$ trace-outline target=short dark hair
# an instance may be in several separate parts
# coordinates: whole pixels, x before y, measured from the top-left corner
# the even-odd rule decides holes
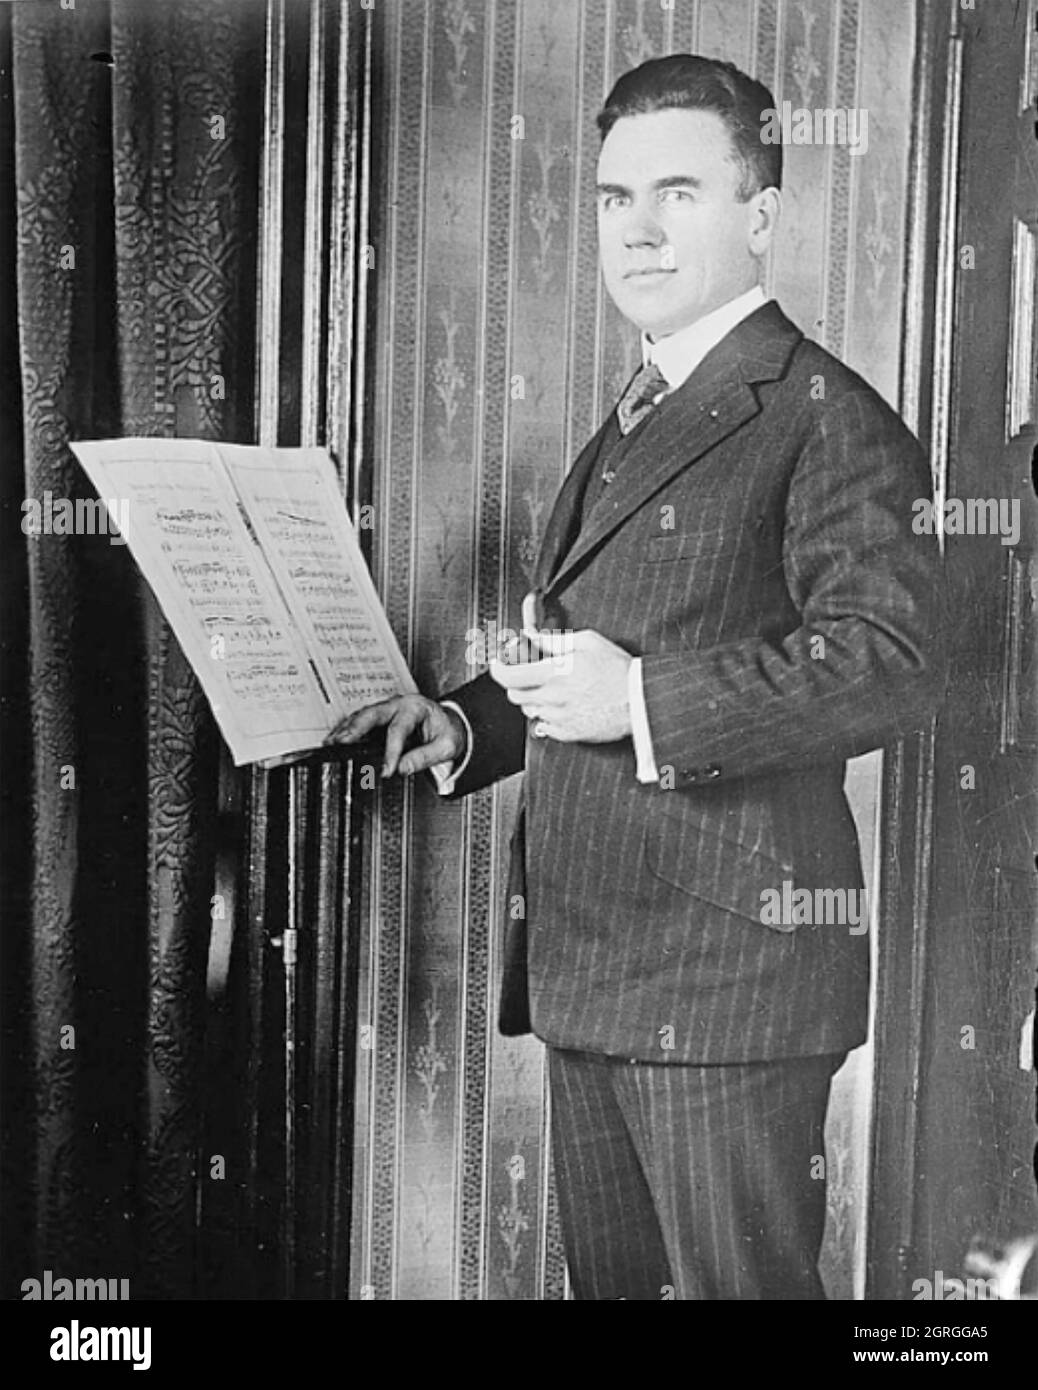
[[[711,110],[723,121],[729,133],[742,176],[736,196],[744,202],[765,187],[781,188],[782,152],[781,142],[765,143],[761,137],[763,115],[776,109],[770,90],[728,62],[687,54],[677,54],[647,61],[619,77],[596,120],[603,140],[618,119],[670,109]]]

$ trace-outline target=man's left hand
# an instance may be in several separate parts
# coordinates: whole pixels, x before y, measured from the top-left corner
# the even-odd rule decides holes
[[[564,742],[612,743],[629,735],[632,729],[628,699],[628,671],[632,659],[624,650],[593,630],[561,633],[524,629],[524,634],[544,655],[542,660],[512,664],[496,660],[490,662],[490,676],[507,691],[509,700],[521,706],[525,715],[534,722],[534,735]]]

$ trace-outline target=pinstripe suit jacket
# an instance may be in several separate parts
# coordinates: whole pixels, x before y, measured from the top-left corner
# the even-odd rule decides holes
[[[486,674],[452,694],[473,725],[473,756],[454,792],[458,797],[523,769],[523,809],[513,845],[512,893],[523,895],[525,921],[509,920],[501,1025],[505,1032],[525,1031],[526,992],[533,1032],[555,1045],[654,1061],[730,1063],[841,1051],[862,1042],[867,1027],[868,935],[831,922],[773,926],[761,922],[765,889],[860,889],[862,877],[856,832],[843,790],[845,760],[925,725],[944,689],[939,647],[940,573],[935,540],[912,532],[912,502],[931,493],[921,448],[898,417],[863,380],[801,334],[772,301],[739,324],[627,439],[616,479],[581,516],[581,501],[603,434],[591,441],[569,473],[548,523],[535,576],[552,627],[596,630],[643,660],[643,685],[660,785],[638,783],[632,742],[571,744],[529,739],[521,712]]]

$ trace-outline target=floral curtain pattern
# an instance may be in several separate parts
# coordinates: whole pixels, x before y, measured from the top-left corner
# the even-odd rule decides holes
[[[7,996],[32,994],[32,1010],[13,1004],[21,1024],[7,1065],[17,1080],[17,1132],[7,1193],[16,1239],[4,1274],[9,1286],[41,1271],[130,1278],[131,1297],[191,1297],[198,1258],[195,1213],[202,1179],[203,1055],[219,744],[201,692],[123,548],[103,536],[21,535],[8,512],[11,543],[23,547],[29,604],[28,663],[19,711],[33,759],[24,798],[31,825],[19,901],[25,913],[8,923],[24,944],[8,943]],[[68,447],[69,440],[127,434],[250,438],[256,192],[254,139],[262,52],[262,11],[225,0],[183,0],[164,6],[125,0],[78,0],[68,7],[30,1],[4,8],[13,77],[13,177],[17,187],[17,304],[24,449],[19,487],[5,477],[5,496],[76,498],[92,495]]]

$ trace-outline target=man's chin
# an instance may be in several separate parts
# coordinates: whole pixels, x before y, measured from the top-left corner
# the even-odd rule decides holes
[[[657,316],[647,317],[643,305],[641,313],[633,305],[629,310],[618,304],[619,310],[628,321],[641,333],[653,341],[666,337],[675,332],[680,325],[674,323],[672,316],[661,314]]]
[[[632,294],[628,291],[610,295],[619,312],[641,332],[654,339],[674,333],[680,325],[676,314],[672,295],[668,295],[666,285],[661,283],[653,293]],[[687,316],[685,321],[692,321],[692,316]]]

